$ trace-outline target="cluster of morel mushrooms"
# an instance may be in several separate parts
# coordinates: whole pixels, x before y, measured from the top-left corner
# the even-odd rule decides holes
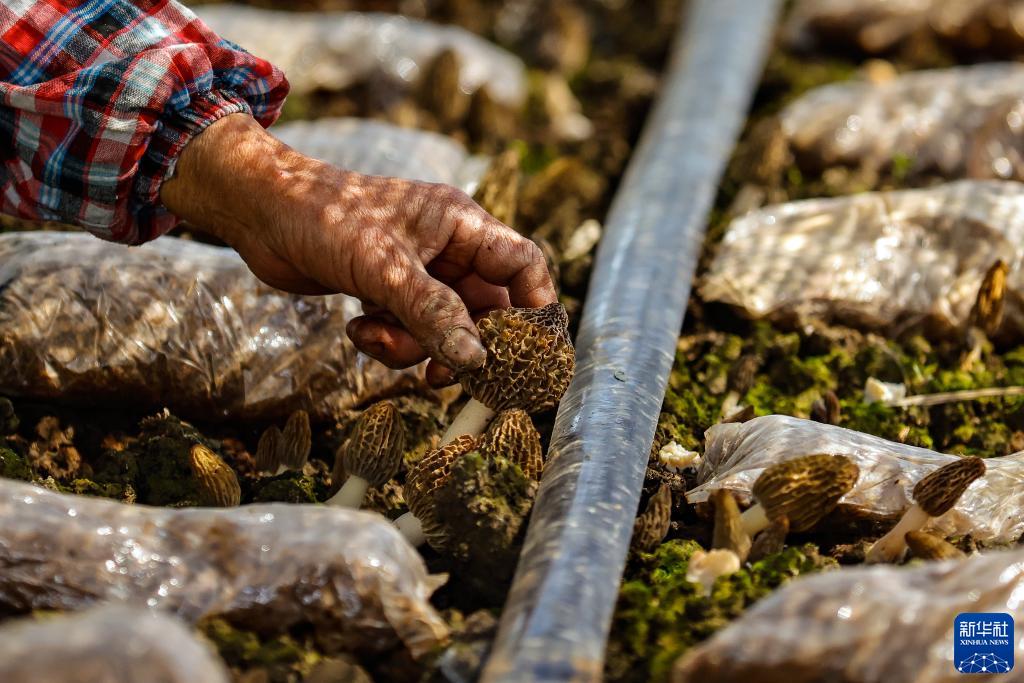
[[[839,504],[841,498],[855,486],[860,475],[859,467],[849,458],[841,455],[813,454],[776,463],[766,468],[755,481],[751,491],[755,504],[741,513],[735,495],[724,487],[713,492],[714,522],[711,551],[694,553],[688,567],[687,580],[701,585],[708,594],[716,579],[738,571],[745,562],[754,562],[782,550],[787,534],[810,531]],[[964,553],[945,539],[922,530],[932,518],[940,517],[952,508],[970,484],[985,474],[986,468],[983,458],[971,456],[961,458],[935,470],[917,482],[913,490],[914,503],[892,529],[868,548],[865,557],[867,563],[898,563],[908,552],[919,559],[936,560],[964,557]],[[635,522],[632,545],[637,550],[649,552],[660,544],[670,528],[671,494],[668,485],[664,483]]]
[[[409,510],[394,523],[413,545],[427,543],[438,552],[446,549],[451,535],[437,517],[435,493],[446,483],[457,460],[477,451],[487,462],[500,457],[517,466],[531,481],[539,481],[544,464],[540,436],[529,415],[555,407],[567,388],[575,368],[575,355],[568,331],[568,317],[563,306],[557,303],[536,309],[512,308],[494,311],[476,323],[488,357],[482,368],[462,373],[458,379],[471,398],[439,441],[438,447],[416,462],[407,473],[403,491]],[[406,434],[401,415],[392,401],[382,400],[363,412],[336,454],[332,480],[344,483],[326,504],[352,508],[360,508],[370,487],[382,487],[397,475],[402,465]],[[273,425],[264,432],[257,447],[256,469],[277,474],[290,470],[301,470],[309,454],[312,439],[308,415],[300,410],[291,416],[282,431]],[[241,493],[236,474],[217,454],[198,444],[190,452],[192,467],[204,498],[215,506],[238,506]]]

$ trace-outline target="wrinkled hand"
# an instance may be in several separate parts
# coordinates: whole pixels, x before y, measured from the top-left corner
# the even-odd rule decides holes
[[[217,236],[237,250],[256,276],[279,289],[306,294],[346,293],[363,301],[364,315],[349,322],[347,333],[359,349],[391,367],[407,367],[432,357],[428,377],[435,385],[451,382],[451,371],[481,366],[485,357],[472,317],[502,306],[540,307],[556,300],[555,291],[539,248],[486,213],[465,194],[450,186],[360,175],[305,157],[276,140],[246,114],[234,114],[217,121],[193,139],[180,155],[173,178],[163,183],[161,199],[172,213]]]

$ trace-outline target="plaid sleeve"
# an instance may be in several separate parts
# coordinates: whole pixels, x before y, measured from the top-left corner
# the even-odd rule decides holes
[[[266,127],[276,120],[289,86],[281,71],[212,33],[189,9],[169,0],[0,0],[0,212],[30,219],[76,224],[106,239],[137,245],[167,231],[178,221],[159,202],[159,187],[172,173],[178,155],[189,139],[214,121],[230,113],[247,112]]]

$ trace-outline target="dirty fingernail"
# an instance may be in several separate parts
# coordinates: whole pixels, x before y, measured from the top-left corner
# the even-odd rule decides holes
[[[482,366],[486,358],[486,351],[477,337],[466,328],[458,327],[448,331],[442,344],[441,353],[453,369],[469,369]]]

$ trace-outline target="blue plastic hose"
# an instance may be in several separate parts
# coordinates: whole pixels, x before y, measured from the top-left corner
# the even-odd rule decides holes
[[[606,642],[655,430],[714,194],[744,121],[776,24],[781,0],[692,0],[688,4],[659,99],[610,211],[594,267],[577,342],[577,371],[557,415],[550,452],[523,550],[493,650],[482,677],[484,683],[600,681]]]

